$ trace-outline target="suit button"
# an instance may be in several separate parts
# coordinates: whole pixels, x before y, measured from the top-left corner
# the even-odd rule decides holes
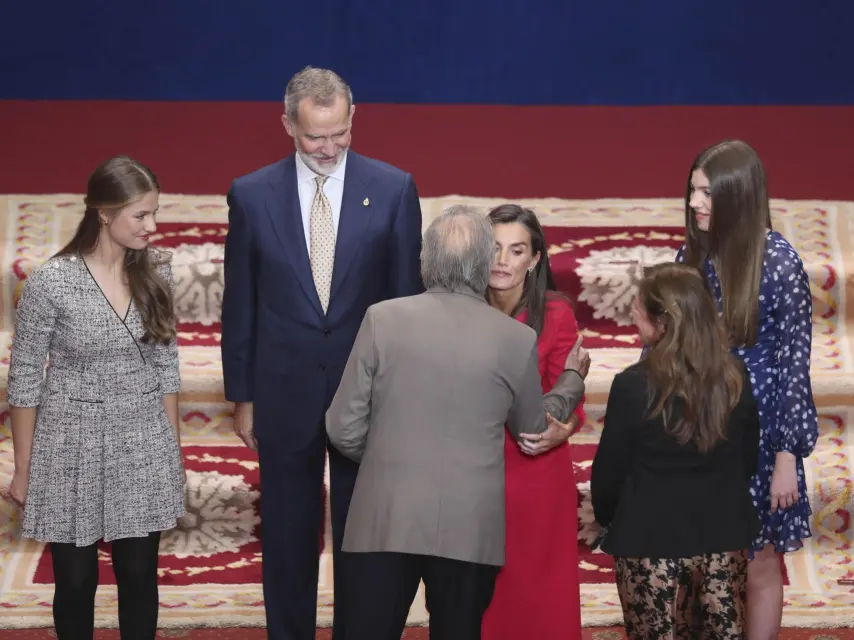
[[[327,337],[331,335],[331,330],[327,329],[325,330],[324,331],[324,335]]]
[[[319,365],[318,368],[321,371],[325,371],[326,369],[325,365]]]

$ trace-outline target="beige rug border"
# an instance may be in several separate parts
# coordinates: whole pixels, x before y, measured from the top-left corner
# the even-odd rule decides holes
[[[211,629],[234,628],[262,628],[266,626],[263,611],[258,611],[241,614],[236,612],[222,615],[197,617],[191,616],[183,616],[172,619],[161,614],[158,623],[159,629]],[[833,611],[825,606],[811,611],[794,614],[784,611],[782,627],[786,629],[833,629],[854,627],[854,615],[849,611]],[[618,610],[606,611],[582,611],[582,627],[589,628],[619,626],[623,625],[622,613]],[[49,612],[41,616],[23,616],[13,619],[5,614],[1,630],[50,628],[53,626]],[[101,629],[118,629],[117,614],[96,616],[95,627]],[[316,628],[330,628],[332,623],[331,616],[318,617]],[[406,627],[426,627],[428,620],[415,620],[409,619]]]

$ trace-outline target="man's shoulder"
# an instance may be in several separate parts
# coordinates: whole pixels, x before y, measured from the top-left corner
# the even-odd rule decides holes
[[[407,178],[409,174],[401,169],[385,162],[356,153],[352,151],[348,151],[348,164],[353,162],[362,164],[362,170],[368,173],[375,179],[386,180],[390,182],[398,182]]]
[[[407,296],[392,298],[375,303],[368,308],[367,314],[375,325],[379,324],[390,330],[397,328],[407,330],[416,325],[420,326],[424,323],[429,324],[434,322],[436,318],[449,311],[447,306],[440,301],[439,294],[429,291]],[[475,300],[465,315],[466,318],[475,322],[479,306]],[[455,296],[455,302],[465,304],[468,300],[461,300],[462,296]],[[489,309],[488,304],[481,305]]]
[[[421,293],[408,296],[398,297],[385,300],[375,303],[368,307],[367,314],[374,319],[381,319],[387,317],[394,316],[423,308],[427,303],[426,293]]]
[[[486,304],[484,304],[478,320],[484,331],[492,331],[500,334],[502,339],[511,344],[515,344],[527,347],[536,342],[536,332],[526,324]]]
[[[503,322],[501,327],[503,344],[506,344],[508,349],[512,348],[521,352],[526,353],[537,346],[537,335],[534,329],[523,323],[502,313],[498,314],[507,320]]]
[[[527,355],[536,344],[537,338],[536,333],[532,328],[512,317],[492,307],[484,300],[483,302],[463,296],[460,301],[467,306],[463,319],[477,325],[479,333],[487,336],[499,342],[503,351],[508,351],[516,356],[520,353]]]
[[[242,190],[255,188],[260,185],[267,185],[273,180],[279,178],[286,169],[287,164],[293,162],[293,156],[289,156],[272,164],[270,164],[236,178],[232,181],[232,190],[237,189]]]

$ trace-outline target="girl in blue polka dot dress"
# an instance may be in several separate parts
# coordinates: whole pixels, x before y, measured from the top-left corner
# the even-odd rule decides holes
[[[781,622],[783,602],[782,572],[779,554],[797,550],[810,535],[810,515],[803,461],[814,449],[819,432],[809,373],[812,330],[812,304],[808,278],[799,255],[779,232],[772,230],[764,169],[755,151],[742,141],[724,141],[703,151],[692,165],[686,196],[686,240],[676,259],[703,271],[729,332],[734,354],[745,361],[760,414],[761,431],[758,469],[749,486],[762,525],[760,534],[754,543],[748,573],[748,639],[777,638]]]

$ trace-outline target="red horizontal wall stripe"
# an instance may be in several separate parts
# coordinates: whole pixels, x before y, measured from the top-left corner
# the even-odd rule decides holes
[[[744,138],[757,149],[766,163],[773,197],[854,200],[854,180],[851,173],[854,144],[854,107],[545,107],[455,106],[358,104],[354,124],[354,150],[390,162],[414,174],[422,197],[456,193],[479,196],[588,198],[680,196],[692,158],[706,145],[727,137]],[[278,103],[21,101],[0,101],[0,193],[82,192],[88,174],[104,157],[127,152],[153,167],[167,193],[225,194],[232,178],[280,158],[293,148],[279,122],[281,107]]]

